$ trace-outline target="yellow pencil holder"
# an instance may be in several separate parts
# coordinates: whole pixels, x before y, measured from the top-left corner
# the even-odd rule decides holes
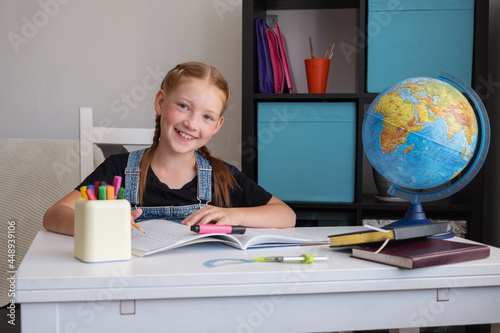
[[[78,199],[75,205],[74,234],[74,256],[82,261],[91,263],[127,260],[131,259],[131,208],[130,203],[126,200],[92,200]]]

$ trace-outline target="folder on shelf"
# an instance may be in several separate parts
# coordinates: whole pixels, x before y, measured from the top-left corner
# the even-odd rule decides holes
[[[271,62],[273,71],[274,83],[274,93],[282,93],[284,88],[284,80],[285,80],[283,63],[280,54],[278,39],[276,35],[272,29],[266,26],[266,32],[269,45],[269,49]]]
[[[266,27],[265,22],[260,18],[256,18],[256,28],[257,50],[258,73],[259,91],[262,93],[274,93],[274,80],[271,61],[269,49],[269,44],[267,36]]]
[[[282,58],[283,68],[284,73],[287,87],[289,93],[293,93],[293,88],[290,70],[289,69],[288,62],[286,54],[284,47],[283,40],[278,24],[276,23],[275,25],[277,38],[278,40],[281,58]]]

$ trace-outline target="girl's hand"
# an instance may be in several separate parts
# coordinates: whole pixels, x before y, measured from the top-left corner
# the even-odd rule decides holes
[[[139,209],[132,210],[131,213],[131,230],[132,232],[134,228],[133,224],[136,218],[137,219],[142,213],[142,209],[138,208]]]
[[[208,205],[193,213],[183,220],[181,223],[182,224],[190,226],[196,224],[203,224],[214,223],[220,225],[243,225],[244,221],[244,214],[242,214],[242,211],[234,208],[224,208]]]

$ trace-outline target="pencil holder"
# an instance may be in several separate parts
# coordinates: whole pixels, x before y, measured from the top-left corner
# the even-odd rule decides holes
[[[88,263],[128,260],[131,258],[131,211],[130,203],[126,200],[92,200],[78,199],[75,205],[74,236],[74,256],[80,260]]]
[[[306,76],[307,80],[308,90],[309,93],[325,93],[326,89],[329,71],[330,65],[330,59],[322,58],[315,58],[311,59],[305,59]]]

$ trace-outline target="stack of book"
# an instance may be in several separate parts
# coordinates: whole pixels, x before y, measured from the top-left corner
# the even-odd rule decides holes
[[[352,250],[352,257],[376,262],[407,269],[411,269],[455,263],[486,258],[490,255],[490,246],[476,243],[435,238],[431,237],[447,232],[448,223],[432,223],[427,224],[408,226],[394,226],[388,225],[381,229],[329,236],[331,247],[350,246]]]

